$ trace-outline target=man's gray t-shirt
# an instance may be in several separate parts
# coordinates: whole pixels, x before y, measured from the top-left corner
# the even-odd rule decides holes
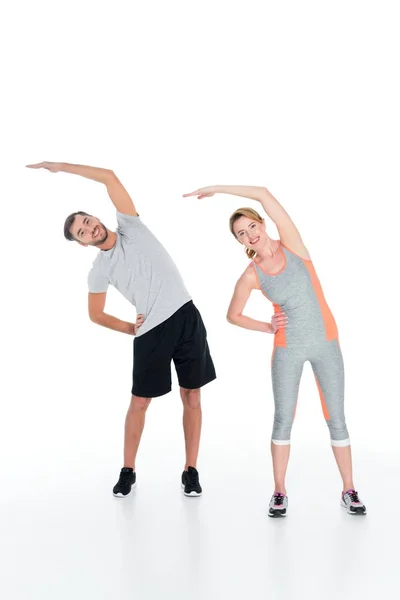
[[[139,217],[127,215],[117,212],[118,227],[116,245],[108,251],[100,251],[88,275],[88,282],[89,292],[96,293],[106,292],[109,284],[113,285],[125,298],[135,306],[138,314],[143,314],[145,318],[143,325],[138,330],[138,336],[142,335],[166,320],[191,299],[180,274],[172,259],[159,241],[143,223]]]

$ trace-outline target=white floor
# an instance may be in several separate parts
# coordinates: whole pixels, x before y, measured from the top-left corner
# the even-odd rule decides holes
[[[0,600],[375,600],[400,598],[399,542],[400,538],[399,344],[398,291],[398,220],[394,218],[399,196],[398,141],[400,136],[398,71],[399,41],[396,3],[335,2],[276,2],[79,2],[79,16],[70,3],[8,2],[0,38],[5,50],[1,120],[2,163],[2,295],[0,405]],[[131,194],[143,219],[172,255],[206,323],[219,378],[204,394],[204,427],[199,467],[204,494],[200,499],[184,498],[180,486],[183,455],[180,402],[177,391],[151,406],[138,461],[138,486],[131,498],[115,499],[111,492],[121,466],[123,423],[131,385],[132,339],[92,324],[87,317],[86,277],[96,254],[65,242],[61,233],[65,217],[74,210],[88,210],[113,229],[116,214],[104,191],[88,180],[27,170],[23,166],[46,158],[113,168]],[[288,476],[289,516],[281,521],[268,518],[267,507],[273,489],[269,453],[273,406],[269,367],[273,338],[228,325],[225,317],[236,280],[248,265],[243,252],[228,231],[229,214],[248,201],[228,197],[188,201],[180,195],[197,187],[216,183],[267,185],[293,217],[312,256],[327,299],[337,321],[346,368],[346,416],[353,445],[355,484],[368,508],[367,517],[350,517],[340,507],[340,481],[332,456],[314,378],[307,364],[301,386]],[[110,314],[132,321],[132,306],[112,288],[106,298]],[[273,309],[261,294],[253,294],[246,307],[247,315],[269,322]],[[267,230],[274,238],[278,233],[267,218]]]
[[[371,385],[371,394],[356,393],[352,369],[348,378],[347,418],[353,446],[355,484],[369,510],[366,517],[352,517],[340,508],[341,486],[311,369],[305,368],[292,436],[292,453],[288,474],[289,513],[287,519],[271,520],[266,513],[273,487],[269,446],[274,408],[267,376],[258,368],[251,369],[251,356],[229,358],[229,365],[220,360],[220,379],[203,390],[204,421],[199,467],[204,494],[201,498],[184,498],[180,485],[183,457],[182,411],[177,388],[168,396],[152,401],[137,461],[138,487],[130,497],[116,500],[111,493],[120,471],[124,416],[127,406],[128,367],[120,356],[92,350],[97,364],[81,363],[79,345],[67,371],[56,355],[45,371],[33,368],[29,375],[32,394],[24,394],[24,384],[15,377],[7,403],[7,418],[0,421],[0,454],[3,460],[0,475],[0,598],[7,600],[160,600],[290,599],[325,600],[374,600],[390,594],[393,598],[400,587],[399,560],[400,519],[397,505],[400,494],[399,454],[394,420],[387,421],[389,405],[378,411],[375,390],[369,378],[358,385]],[[228,374],[241,371],[237,381]],[[393,450],[383,448],[383,443],[391,442]]]
[[[400,584],[398,564],[399,514],[392,506],[397,504],[400,492],[395,464],[386,456],[373,460],[366,450],[358,454],[358,479],[363,482],[360,492],[370,512],[366,517],[350,517],[339,505],[338,480],[329,450],[301,449],[294,451],[290,467],[290,512],[286,519],[272,520],[266,515],[271,488],[267,455],[244,453],[234,447],[232,457],[226,448],[205,448],[201,471],[204,495],[197,499],[183,497],[180,487],[179,447],[172,442],[171,451],[149,452],[149,446],[157,441],[145,436],[137,488],[127,499],[115,499],[110,493],[120,466],[103,456],[96,463],[92,449],[74,447],[59,465],[48,456],[35,465],[29,460],[9,470],[1,507],[1,597],[8,600],[87,599],[223,599],[300,598],[315,599],[348,598],[373,599],[394,593]]]

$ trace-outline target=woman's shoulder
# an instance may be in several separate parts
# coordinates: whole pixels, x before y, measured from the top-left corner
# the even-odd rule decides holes
[[[257,289],[259,288],[257,275],[255,269],[254,262],[250,261],[246,268],[241,275],[238,280],[238,284],[241,283],[251,287]]]
[[[311,258],[309,253],[307,249],[303,243],[296,244],[292,243],[289,245],[285,241],[280,240],[280,244],[283,250],[285,250],[290,253],[304,261],[311,262]]]

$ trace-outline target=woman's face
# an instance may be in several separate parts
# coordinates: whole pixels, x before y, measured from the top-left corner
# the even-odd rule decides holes
[[[237,238],[246,248],[251,249],[257,252],[257,249],[264,244],[267,238],[266,230],[264,222],[260,223],[245,216],[241,216],[234,224],[233,228]]]

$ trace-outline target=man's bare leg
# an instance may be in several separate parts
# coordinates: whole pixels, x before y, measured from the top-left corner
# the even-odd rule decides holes
[[[130,405],[126,416],[125,427],[124,458],[124,467],[132,468],[135,472],[135,467],[136,457],[145,423],[145,415],[148,407],[151,401],[151,398],[143,398],[132,395]]]
[[[183,405],[183,424],[185,440],[186,458],[185,471],[187,471],[189,466],[196,468],[198,456],[201,432],[202,418],[202,413],[200,395],[200,389],[192,389],[180,388],[180,392]]]

